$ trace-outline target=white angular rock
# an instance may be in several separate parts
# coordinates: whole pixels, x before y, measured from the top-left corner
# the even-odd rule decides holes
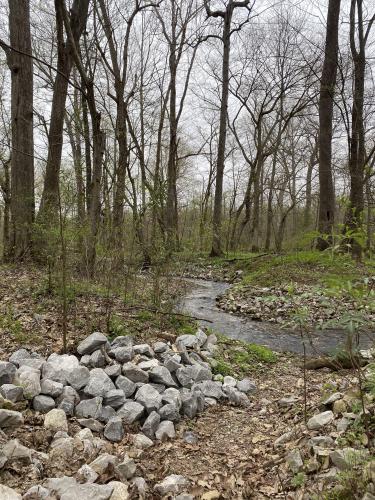
[[[64,387],[62,383],[49,379],[42,379],[41,382],[41,394],[48,395],[54,398],[55,398],[59,397],[62,393]]]
[[[93,483],[98,479],[99,475],[97,472],[95,472],[93,468],[86,464],[85,464],[77,471],[76,478],[79,483]]]
[[[128,500],[130,499],[130,495],[128,491],[128,485],[122,482],[118,481],[112,481],[107,484],[113,488],[112,494],[110,498],[110,500]]]
[[[366,449],[356,449],[349,447],[342,449],[338,449],[330,452],[329,456],[333,464],[340,470],[345,470],[360,466],[365,462],[369,455],[369,451]]]
[[[74,499],[91,500],[109,500],[111,496],[113,491],[113,487],[108,484],[107,485],[95,484],[91,483],[81,484],[76,485],[72,486],[65,491],[60,495],[60,500],[70,500]]]
[[[133,345],[133,341],[132,337],[128,336],[118,336],[112,341],[111,346],[113,348],[125,346],[123,347],[132,347]]]
[[[144,478],[142,477],[135,477],[131,482],[132,486],[134,487],[140,498],[146,498],[146,495],[148,491],[148,487],[146,482]]]
[[[106,453],[100,455],[92,462],[89,465],[100,477],[104,475],[109,470],[113,470],[118,463],[118,459],[116,456]]]
[[[67,383],[66,378],[67,374],[79,366],[79,361],[77,357],[73,355],[52,353],[47,359],[47,362],[43,366],[42,373],[44,378],[49,378],[58,382],[65,384]]]
[[[250,379],[249,378],[245,378],[237,382],[237,389],[242,392],[247,393],[253,392],[256,390],[256,386],[254,382]]]
[[[155,484],[154,489],[155,492],[162,496],[169,494],[178,494],[184,489],[188,487],[190,483],[186,478],[181,475],[171,474],[173,475],[167,476],[162,482]]]
[[[128,455],[125,455],[123,461],[116,466],[115,471],[116,475],[121,481],[125,482],[135,476],[137,467],[133,459],[131,457],[130,459]]]
[[[197,384],[193,386],[196,387],[204,394],[204,396],[213,398],[218,400],[224,397],[224,393],[223,393],[221,384],[219,382],[215,382],[210,380],[206,380]]]
[[[338,392],[332,394],[322,401],[322,405],[326,406],[330,406],[331,405],[336,401],[342,398],[343,397],[342,393]]]
[[[78,423],[83,427],[88,429],[94,432],[102,432],[104,428],[103,424],[97,420],[93,418],[80,418],[82,419],[77,419]]]
[[[22,500],[22,495],[15,491],[15,490],[8,487],[0,484],[0,499],[3,500]]]
[[[19,367],[23,366],[32,368],[38,370],[42,370],[42,368],[46,360],[42,358],[29,357],[25,359],[20,359],[18,363]]]
[[[95,351],[90,355],[90,360],[89,365],[94,368],[104,368],[106,364],[106,360],[104,355],[101,349],[99,349]]]
[[[121,376],[121,368],[122,368],[120,364],[111,364],[113,365],[106,366],[104,369],[108,376],[112,378],[117,378],[120,374]]]
[[[162,403],[165,404],[174,404],[179,410],[182,406],[182,403],[181,394],[179,390],[174,388],[168,388],[163,392],[162,397]]]
[[[180,336],[176,338],[175,344],[179,347],[183,349],[181,350],[188,348],[192,349],[196,349],[199,348],[199,344],[200,342],[198,338],[194,335],[189,334],[185,334]]]
[[[137,366],[141,369],[145,371],[151,370],[151,369],[159,366],[159,361],[155,358],[153,358],[148,360],[140,362]]]
[[[66,415],[64,411],[60,409],[53,409],[47,413],[44,418],[44,426],[45,428],[54,432],[61,431],[68,432],[68,426],[67,419]]]
[[[330,423],[334,420],[334,415],[332,411],[326,411],[319,414],[315,415],[308,420],[307,425],[308,429],[312,430],[316,430]]]
[[[143,434],[141,433],[140,433],[133,436],[133,444],[135,448],[142,449],[147,449],[153,446],[153,441]]]
[[[169,439],[173,439],[175,436],[175,429],[172,421],[165,420],[161,422],[160,423],[157,430],[156,429],[155,436],[157,440],[164,441]]]
[[[159,354],[164,352],[168,350],[169,348],[168,344],[167,344],[163,342],[157,342],[153,345],[153,349],[155,353]]]
[[[50,494],[49,490],[40,485],[35,485],[28,489],[26,493],[23,495],[22,499],[25,500],[42,500],[50,498]]]
[[[298,449],[294,449],[289,452],[286,457],[286,460],[289,466],[289,467],[294,474],[296,474],[302,470],[303,468],[303,462],[301,454],[299,450]]]
[[[2,448],[2,452],[7,459],[7,460],[28,459],[31,463],[31,456],[32,450],[21,444],[17,439],[13,439],[4,444]]]
[[[180,420],[180,416],[179,409],[174,403],[170,403],[163,406],[158,410],[161,420],[169,420],[173,422],[177,422]]]
[[[17,371],[14,381],[15,384],[20,386],[23,388],[23,392],[25,399],[32,399],[36,396],[40,394],[41,390],[40,379],[40,372],[28,367],[24,367],[24,369],[20,368]]]
[[[237,383],[237,380],[233,377],[229,376],[225,376],[223,380],[223,385],[229,386],[232,387],[236,387]]]
[[[199,328],[196,333],[195,335],[198,340],[199,346],[202,347],[206,342],[208,337],[207,336],[203,330]]]

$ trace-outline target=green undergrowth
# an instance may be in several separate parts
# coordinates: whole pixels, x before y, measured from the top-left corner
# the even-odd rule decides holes
[[[264,369],[268,365],[277,362],[277,355],[267,347],[256,344],[250,344],[242,341],[231,339],[220,334],[217,334],[219,348],[215,355],[215,364],[212,371],[216,374],[238,376],[242,376],[247,373],[257,371]]]
[[[282,255],[268,255],[250,259],[243,264],[244,277],[242,283],[260,286],[286,286],[291,283],[314,285],[326,287],[339,286],[348,282],[362,279],[367,276],[372,275],[375,271],[375,261],[367,261],[362,264],[358,264],[352,260],[349,255],[336,254],[332,256],[330,253],[314,251],[304,251]]]

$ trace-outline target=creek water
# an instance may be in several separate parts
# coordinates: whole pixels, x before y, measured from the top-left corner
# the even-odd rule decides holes
[[[224,311],[217,307],[216,298],[226,292],[230,286],[228,283],[203,280],[199,279],[187,279],[189,289],[180,302],[178,309],[182,312],[198,318],[201,326],[208,327],[231,338],[257,344],[265,345],[275,351],[286,352],[303,353],[303,344],[300,334],[292,330],[286,330],[275,324],[255,321],[242,316],[235,315]],[[324,354],[332,354],[345,346],[347,335],[345,331],[328,329],[330,330],[317,330],[305,337],[306,354],[317,356]],[[360,345],[364,348],[373,345],[373,334],[361,334]]]

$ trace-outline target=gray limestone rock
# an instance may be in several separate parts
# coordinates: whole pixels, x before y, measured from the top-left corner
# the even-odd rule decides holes
[[[142,404],[146,409],[148,413],[149,413],[160,408],[162,404],[162,398],[158,391],[148,384],[146,384],[140,388],[139,388],[135,396],[136,401]]]
[[[118,376],[115,382],[116,387],[121,390],[122,390],[125,396],[125,398],[128,398],[132,396],[136,390],[137,387],[135,383],[128,378],[122,375],[121,375],[119,376]]]
[[[43,395],[39,395],[33,398],[33,409],[42,413],[47,413],[54,408],[55,408],[55,401],[51,396]]]
[[[124,430],[122,421],[121,417],[117,416],[114,416],[109,420],[104,429],[104,434],[105,438],[112,442],[119,442],[123,439],[124,435]]]
[[[161,419],[159,414],[155,411],[154,411],[149,414],[142,427],[142,431],[148,438],[153,439],[155,438],[155,433],[159,426],[160,422]]]
[[[77,351],[80,355],[91,354],[96,350],[107,343],[107,337],[103,334],[99,332],[94,332],[80,343],[77,348]]]
[[[125,363],[123,366],[122,371],[123,375],[130,380],[135,383],[139,382],[146,383],[149,381],[149,376],[148,372],[141,369],[136,365],[133,363]]]
[[[137,402],[133,401],[129,401],[122,406],[117,412],[117,415],[121,418],[124,423],[129,425],[137,421],[141,418],[144,413],[144,406]]]
[[[84,390],[84,394],[91,396],[105,396],[106,393],[116,388],[113,382],[103,369],[99,368],[95,368],[90,371],[90,375],[89,380]]]

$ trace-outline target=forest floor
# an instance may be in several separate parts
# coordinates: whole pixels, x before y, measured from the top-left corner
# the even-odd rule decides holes
[[[366,465],[372,457],[373,435],[371,426],[365,428],[361,420],[357,373],[348,370],[332,371],[326,369],[304,372],[302,357],[288,354],[274,354],[267,350],[248,348],[248,357],[237,356],[238,343],[221,338],[217,374],[251,377],[256,382],[257,390],[250,396],[251,406],[243,408],[220,404],[207,410],[195,420],[183,420],[176,426],[177,436],[173,440],[157,444],[135,459],[141,473],[150,487],[169,474],[183,474],[193,485],[189,493],[204,500],[219,498],[231,499],[254,498],[308,499],[320,498],[328,500],[359,498],[370,488],[375,476],[363,477],[364,461],[341,470],[333,466],[323,446],[316,453],[309,442],[310,437],[323,435],[335,442],[334,448],[341,446],[366,449]],[[129,273],[120,288],[111,286],[79,280],[69,282],[68,346],[73,353],[79,341],[95,330],[102,331],[112,338],[118,335],[131,334],[137,341],[150,343],[173,338],[177,335],[194,332],[195,324],[188,319],[170,312],[184,285],[178,280]],[[46,355],[62,349],[62,290],[58,274],[49,276],[43,270],[0,267],[0,360],[6,360],[10,354],[22,346]],[[253,265],[260,271],[263,256],[250,265],[243,261],[218,262],[209,270],[206,262],[187,266],[184,273],[237,282],[242,301],[241,286],[247,286],[254,270]],[[26,409],[25,425],[7,436],[19,438],[21,443],[43,452],[51,437],[46,436],[42,423],[43,419]],[[334,418],[319,430],[308,430],[304,419],[333,406],[321,405],[324,399],[338,391],[346,407],[334,413]],[[35,471],[21,466],[0,474],[0,482],[23,492],[35,481]],[[129,446],[126,437],[119,445],[108,444],[109,453],[117,454]],[[57,475],[73,473],[72,464],[68,461],[52,471]],[[366,406],[372,415],[374,410],[373,394],[366,394]],[[186,443],[184,434],[186,430],[193,431],[196,443]],[[348,429],[343,432],[337,428],[344,418],[347,412]],[[367,268],[355,276],[360,279],[368,275]],[[283,266],[286,274],[295,277],[295,271]],[[301,464],[294,465],[296,451],[300,456]],[[79,426],[72,421],[69,430],[78,430]],[[131,498],[142,498],[134,490]],[[157,498],[151,491],[145,498]],[[352,275],[352,269],[348,269],[348,281]],[[161,309],[164,313],[156,313],[154,308]],[[280,268],[273,276],[280,277]],[[313,281],[319,282],[315,271]],[[261,279],[258,286],[265,286]],[[342,269],[337,276],[342,278]]]

